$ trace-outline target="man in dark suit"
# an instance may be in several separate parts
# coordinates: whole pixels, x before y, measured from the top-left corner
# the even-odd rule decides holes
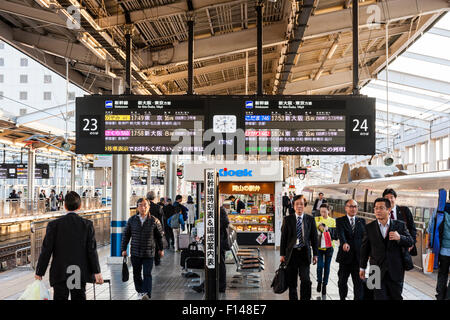
[[[236,212],[240,214],[242,209],[245,209],[246,207],[245,203],[242,200],[238,199],[233,195],[232,195],[227,199],[230,200],[234,203],[234,205]]]
[[[315,216],[320,216],[320,206],[323,204],[327,203],[327,200],[323,197],[324,195],[321,191],[319,194],[319,198],[316,199],[314,203],[312,211],[314,217]]]
[[[154,191],[149,191],[146,196],[147,200],[149,201],[150,207],[150,214],[155,217],[159,220],[162,226],[162,227],[164,231],[164,226],[163,211],[160,206],[155,203],[154,204],[155,195]],[[163,247],[159,248],[160,247],[156,247],[155,252],[154,262],[155,266],[161,265],[160,264],[161,258],[159,254],[159,251],[163,250]]]
[[[44,240],[36,269],[35,279],[42,280],[48,266],[50,258],[52,257],[50,272],[50,284],[54,290],[54,300],[68,300],[69,292],[72,300],[86,300],[85,287],[87,282],[95,282],[99,284],[103,283],[97,252],[94,228],[92,221],[82,218],[76,213],[81,206],[81,198],[77,193],[72,191],[65,196],[65,208],[69,213],[59,218],[48,223]]]
[[[290,206],[290,201],[289,196],[288,198],[286,191],[284,195],[282,198],[283,212],[283,216],[286,216],[286,213]]]
[[[280,255],[280,262],[287,264],[287,278],[289,290],[289,300],[298,300],[297,289],[297,279],[300,275],[301,286],[300,284],[300,294],[301,300],[311,300],[311,294],[310,268],[311,260],[311,249],[313,253],[313,264],[317,264],[318,248],[318,239],[316,226],[314,218],[310,215],[304,214],[304,210],[307,203],[303,195],[298,195],[293,198],[295,213],[284,217],[281,232]]]
[[[291,192],[289,195],[289,206],[288,210],[290,215],[294,215],[295,214],[294,205],[294,196]],[[306,199],[305,200],[306,202]]]
[[[374,300],[402,300],[402,285],[405,271],[403,264],[404,250],[412,246],[414,242],[405,224],[401,221],[390,219],[389,214],[390,214],[391,204],[389,200],[385,198],[377,198],[374,203],[374,212],[377,219],[366,226],[366,232],[362,240],[360,264],[360,278],[365,279],[365,270],[370,256],[370,266],[377,266],[380,270],[381,284],[380,288],[374,288]]]
[[[396,203],[397,194],[394,189],[385,189],[381,197],[388,199],[391,203],[390,219],[403,221],[405,223],[408,230],[414,241],[414,244],[408,249],[412,257],[417,255],[416,240],[417,231],[415,225],[413,216],[409,208],[405,206],[397,206]]]
[[[340,245],[336,260],[339,264],[338,276],[339,280],[338,281],[339,295],[341,300],[345,300],[348,292],[348,286],[347,284],[349,276],[351,275],[353,284],[354,300],[362,300],[362,282],[359,276],[359,265],[360,251],[363,235],[365,231],[365,219],[356,216],[358,209],[358,205],[355,200],[349,199],[345,203],[346,216],[341,217],[336,219],[336,227]]]

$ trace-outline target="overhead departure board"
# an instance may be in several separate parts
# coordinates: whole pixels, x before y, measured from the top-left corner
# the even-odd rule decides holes
[[[194,96],[105,96],[95,95],[76,99],[77,136],[76,154],[106,154],[110,153],[137,154],[171,154],[175,153],[194,154],[257,154],[354,155],[369,155],[375,153],[375,99],[362,96]]]
[[[375,147],[374,123],[375,115],[375,105],[373,99],[361,98],[348,99],[348,97],[338,98],[292,96],[286,97],[269,97],[265,98],[245,101],[245,143],[246,153],[253,152],[273,152],[281,154],[371,154]]]
[[[180,145],[184,138],[190,142],[192,137],[198,137],[200,142],[203,134],[205,118],[203,100],[186,99],[180,96],[163,97],[141,96],[117,96],[113,97],[97,96],[88,96],[83,98],[77,98],[76,117],[77,121],[76,142],[76,153],[82,154],[95,153],[152,154],[169,154],[173,152],[203,152],[202,145],[196,147],[186,144]]]
[[[28,164],[0,164],[0,179],[27,179],[28,175]],[[49,164],[35,164],[35,179],[49,179]]]

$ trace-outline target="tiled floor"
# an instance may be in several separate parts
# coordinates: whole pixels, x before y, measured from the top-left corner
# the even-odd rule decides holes
[[[197,293],[188,286],[192,279],[183,277],[181,268],[179,264],[180,254],[170,250],[165,250],[165,256],[159,266],[153,268],[153,283],[152,300],[201,300],[205,296],[201,293]],[[226,294],[220,293],[220,300],[288,300],[288,292],[278,295],[273,293],[270,286],[275,271],[279,264],[279,251],[275,251],[273,247],[265,247],[261,249],[265,260],[265,270],[260,273],[261,281],[261,288],[227,288]],[[109,246],[98,249],[103,277],[111,280],[112,292],[112,300],[118,300],[137,299],[132,278],[132,270],[130,266],[130,280],[124,284],[121,280],[121,265],[108,265],[106,261],[110,250]],[[436,275],[426,275],[418,271],[411,271],[406,273],[403,296],[407,300],[434,300]],[[23,291],[33,280],[33,274],[32,270],[15,269],[0,274],[0,299],[17,299]],[[338,266],[334,255],[332,264],[326,298],[315,292],[316,282],[316,266],[311,266],[311,279],[313,283],[312,300],[335,300],[339,299],[337,284],[337,274]],[[96,285],[96,299],[105,300],[109,299],[109,292],[108,285]],[[227,277],[229,286],[232,276],[236,274],[235,264],[227,264]],[[93,299],[93,289],[92,284],[87,284],[87,299]],[[348,299],[353,299],[352,284],[349,278],[349,290]],[[48,287],[48,271],[44,279]]]

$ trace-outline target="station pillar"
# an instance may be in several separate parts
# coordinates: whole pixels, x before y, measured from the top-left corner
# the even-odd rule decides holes
[[[130,209],[130,174],[131,170],[130,165],[130,155],[114,154],[113,157],[111,172],[112,185],[111,202],[112,206],[111,217],[111,227],[110,256],[107,260],[107,264],[122,264],[121,248],[122,234],[128,220]],[[122,94],[124,91],[124,83],[122,79],[118,78],[113,80],[113,94]]]
[[[166,196],[172,199],[172,202],[176,201],[175,200],[176,192],[177,188],[178,180],[176,173],[177,167],[177,159],[176,155],[167,155],[166,158],[166,165],[165,184],[165,188]]]
[[[77,163],[77,159],[74,155],[72,158],[71,156],[71,190],[69,191],[75,191],[76,193],[76,177]]]
[[[28,151],[28,164],[27,185],[27,200],[28,198],[30,204],[32,204],[34,199],[35,199],[34,185],[35,171],[35,151],[30,148]]]

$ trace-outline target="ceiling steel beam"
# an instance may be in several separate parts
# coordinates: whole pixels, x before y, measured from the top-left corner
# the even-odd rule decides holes
[[[241,67],[245,67],[246,59],[240,59],[238,60],[230,61],[198,68],[194,68],[194,76],[198,76],[210,73],[218,72],[229,69]],[[174,81],[183,79],[187,79],[188,71],[182,71],[169,74],[161,75],[149,76],[150,80],[155,83],[163,83],[169,81]],[[279,57],[279,53],[273,52],[264,55],[264,60],[266,61],[275,59]],[[256,57],[252,57],[248,59],[249,64],[256,64]]]
[[[42,9],[33,7],[28,5],[24,5],[4,0],[0,1],[0,12],[5,12],[17,16],[27,18],[32,20],[41,22],[46,25],[51,25],[59,27],[67,28],[66,22],[62,17],[55,13]]]
[[[0,35],[3,40],[23,53],[65,78],[66,76],[66,66],[55,62],[55,57],[49,54],[31,47],[27,45],[27,46],[15,41],[14,36],[14,31],[12,28],[0,21]],[[86,77],[74,70],[69,69],[69,78],[72,83],[86,91],[93,93],[97,93],[111,90],[111,85],[97,80],[96,83],[91,86],[91,82],[86,83]]]
[[[209,38],[196,40],[195,47],[195,62],[228,54],[243,52],[256,49],[256,27],[235,32],[214,36]],[[334,12],[310,17],[307,27],[303,36],[304,40],[320,37],[339,32],[351,31],[351,15],[349,10],[341,10]],[[433,12],[441,12],[449,9],[448,7],[447,0],[417,0],[418,8],[415,0],[394,0],[389,2],[390,21],[395,21],[409,18],[415,16],[427,14]],[[267,47],[284,44],[288,41],[286,38],[286,33],[287,23],[283,22],[279,22],[264,26],[263,31],[264,37],[262,46]],[[173,46],[173,57],[170,63],[165,65],[153,65],[149,59],[148,50],[143,50],[139,54],[145,65],[150,66],[151,69],[158,69],[187,63],[187,42],[182,42]],[[366,34],[367,38],[372,33],[372,37],[380,32],[371,22],[371,14],[362,9],[360,20],[360,27],[372,27],[373,29]],[[378,8],[383,13],[383,3],[377,3]],[[362,34],[360,41],[364,41],[364,37]],[[302,45],[298,50],[302,53]],[[387,20],[382,15],[381,20]]]
[[[448,82],[427,78],[420,76],[399,71],[389,70],[389,82],[409,87],[414,88],[431,91],[437,93],[448,95],[450,95],[450,85]],[[377,78],[386,81],[386,76],[385,71],[379,73]]]
[[[279,61],[279,64],[275,78],[273,90],[273,94],[283,94],[286,84],[291,73],[291,69],[296,63],[295,61],[298,55],[298,50],[303,40],[303,37],[309,21],[313,8],[314,0],[304,0],[301,5],[299,1],[293,2],[292,8],[296,11],[292,13],[290,25],[288,27],[288,41],[282,51],[282,54]]]
[[[309,94],[315,93],[318,91],[330,90],[344,87],[352,85],[352,71],[347,69],[348,70],[326,75],[322,75],[320,79],[316,81],[312,79],[307,79],[296,81],[294,78],[290,83],[286,84],[286,88],[284,92],[285,95],[294,94]],[[360,80],[370,80],[371,78],[365,69],[361,69]]]

